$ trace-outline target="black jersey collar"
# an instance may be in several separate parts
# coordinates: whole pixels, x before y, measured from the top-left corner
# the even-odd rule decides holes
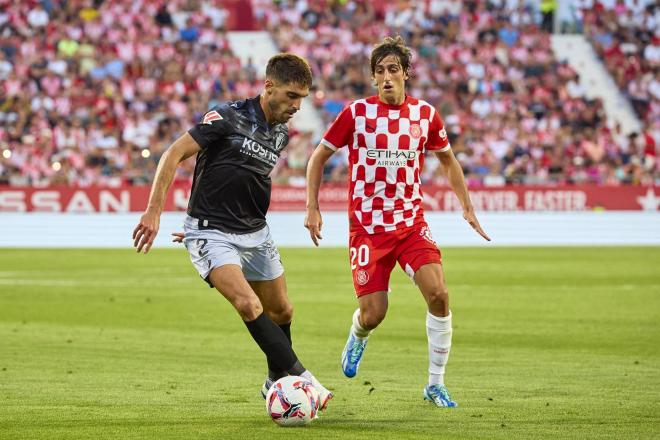
[[[251,115],[256,122],[260,123],[269,129],[278,124],[269,125],[266,118],[265,114],[261,106],[260,101],[260,95],[256,95],[258,96],[251,98],[247,98],[251,105],[250,110]]]

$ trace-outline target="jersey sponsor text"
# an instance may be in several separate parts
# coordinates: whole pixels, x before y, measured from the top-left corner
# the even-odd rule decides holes
[[[241,147],[241,152],[270,165],[270,166],[274,166],[279,158],[277,154],[274,153],[255,141],[248,138],[244,138],[243,143]]]

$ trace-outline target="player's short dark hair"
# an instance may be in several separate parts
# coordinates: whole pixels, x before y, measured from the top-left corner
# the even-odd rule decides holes
[[[404,72],[408,74],[411,67],[412,52],[406,45],[404,40],[401,36],[387,37],[380,43],[375,45],[371,53],[370,62],[372,76],[375,74],[376,65],[389,55],[395,55],[399,60]]]
[[[312,75],[310,67],[305,59],[294,54],[288,53],[281,53],[270,58],[266,68],[266,77],[276,82],[287,84],[294,83],[304,87],[310,88],[312,84]]]

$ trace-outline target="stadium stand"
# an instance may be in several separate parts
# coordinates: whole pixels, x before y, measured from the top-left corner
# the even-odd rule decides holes
[[[383,2],[355,1],[283,1],[253,0],[247,9],[235,2],[207,1],[19,1],[0,1],[0,184],[40,186],[139,185],[149,183],[163,150],[214,103],[257,94],[262,82],[253,65],[242,64],[228,43],[228,5],[253,12],[253,23],[243,17],[238,28],[268,29],[279,48],[308,58],[315,74],[314,103],[326,126],[348,101],[373,93],[367,57],[373,44],[387,34],[400,33],[414,49],[414,71],[407,91],[434,104],[443,116],[454,147],[471,185],[582,183],[617,184],[651,184],[658,179],[657,146],[660,139],[658,65],[658,8],[637,8],[638,2],[595,3],[607,13],[593,12],[587,2],[577,2],[585,31],[606,61],[618,84],[627,92],[645,124],[645,132],[629,134],[607,125],[602,103],[586,99],[575,70],[555,59],[537,2],[436,0]],[[318,134],[293,131],[290,145],[273,176],[274,182],[303,185],[306,159],[319,141]],[[346,159],[339,153],[332,158],[325,177],[330,181],[345,182]],[[428,182],[443,183],[435,158],[428,158],[423,179]],[[177,181],[191,179],[192,160],[180,168]]]
[[[617,84],[631,102],[635,111],[644,124],[641,133],[634,133],[630,138],[630,148],[641,153],[636,159],[641,161],[644,168],[651,170],[657,167],[657,148],[659,139],[657,134],[660,129],[660,8],[654,0],[624,1],[598,3],[581,11],[582,27]]]
[[[149,183],[160,155],[173,140],[198,119],[208,106],[221,101],[257,94],[260,86],[251,66],[242,66],[230,49],[226,39],[225,22],[229,15],[219,2],[168,1],[164,8],[156,1],[122,1],[109,2],[87,1],[3,2],[0,15],[0,80],[0,150],[4,153],[0,165],[0,184],[41,186],[62,184],[72,186],[139,184]],[[194,162],[189,161],[179,171],[178,180],[189,180]]]

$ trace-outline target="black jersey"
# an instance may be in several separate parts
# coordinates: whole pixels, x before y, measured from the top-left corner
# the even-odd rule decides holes
[[[289,138],[287,124],[268,125],[257,96],[243,101],[229,102],[215,107],[205,114],[201,122],[190,129],[189,133],[201,147],[195,166],[192,189],[187,211],[190,216],[200,219],[200,227],[219,229],[224,232],[242,234],[254,232],[263,228],[266,224],[265,216],[270,203],[271,181],[269,176]]]

